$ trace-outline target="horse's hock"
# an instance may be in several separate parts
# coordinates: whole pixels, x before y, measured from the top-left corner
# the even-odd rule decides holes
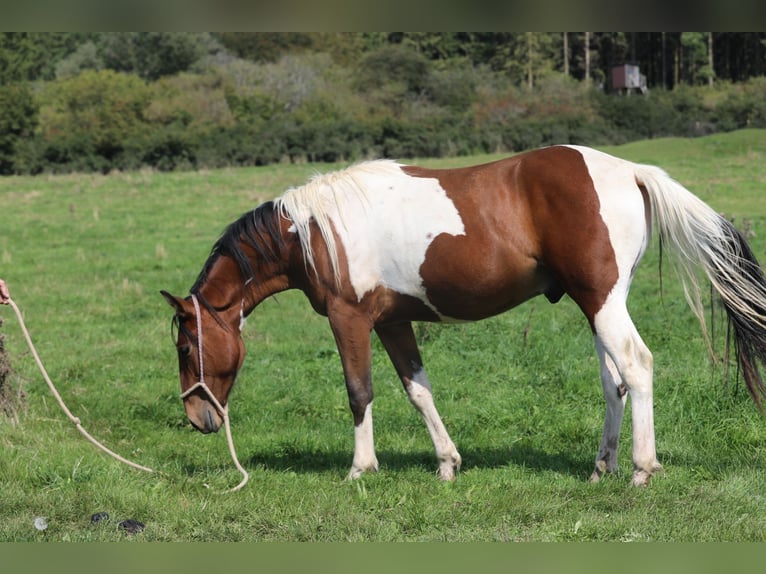
[[[0,413],[6,416],[11,417],[15,415],[19,410],[24,400],[24,394],[21,389],[14,385],[14,381],[17,379],[10,365],[4,342],[4,335],[2,331],[3,321],[2,315],[0,317]]]

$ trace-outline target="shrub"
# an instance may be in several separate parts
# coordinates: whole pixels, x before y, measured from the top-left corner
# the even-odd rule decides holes
[[[760,77],[751,79],[743,84],[732,86],[728,94],[716,109],[715,119],[719,130],[730,130],[751,127],[766,128],[766,77]]]
[[[6,86],[0,85],[0,174],[7,175],[18,171],[16,154],[20,141],[31,137],[36,126],[38,115],[38,108],[27,85],[23,84],[11,84]]]
[[[216,74],[193,74],[183,73],[176,76],[161,79],[151,85],[151,97],[142,115],[147,122],[182,126],[194,132],[207,130],[217,126],[231,126],[234,122],[234,117],[226,97],[223,82]]]
[[[48,83],[40,97],[40,129],[43,140],[43,156],[46,161],[65,169],[109,171],[113,159],[123,151],[125,141],[138,136],[146,129],[144,111],[150,100],[151,91],[144,81],[137,77],[108,70],[96,71],[87,71],[77,76]]]
[[[704,108],[699,89],[680,87],[672,91],[656,90],[645,96],[640,95],[620,96],[594,92],[593,101],[599,115],[609,125],[613,126],[617,143],[639,139],[669,136],[693,136],[698,125],[708,120],[708,111]]]
[[[287,138],[290,131],[294,129],[294,124],[287,118],[282,117],[267,123],[239,123],[231,127],[224,127],[213,130],[202,137],[199,142],[197,153],[197,165],[207,167],[243,166],[262,165],[279,162],[288,152]]]

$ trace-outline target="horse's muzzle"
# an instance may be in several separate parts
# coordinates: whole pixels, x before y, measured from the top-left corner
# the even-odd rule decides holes
[[[220,429],[221,423],[215,410],[212,406],[203,408],[203,414],[198,420],[190,419],[193,426],[198,430],[204,434],[208,434],[212,432],[216,432]]]
[[[215,406],[206,401],[200,400],[196,400],[194,405],[187,405],[187,416],[193,427],[204,434],[208,434],[219,430],[223,422],[222,418],[219,414]]]

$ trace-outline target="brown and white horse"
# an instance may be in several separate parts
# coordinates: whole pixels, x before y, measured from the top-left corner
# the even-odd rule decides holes
[[[232,385],[246,355],[241,335],[244,320],[263,299],[287,289],[301,289],[317,312],[327,316],[339,350],[354,423],[355,448],[349,479],[379,468],[373,441],[370,337],[373,329],[385,347],[411,401],[423,417],[438,458],[440,479],[453,480],[462,460],[437,411],[412,328],[411,321],[474,321],[498,314],[542,293],[553,304],[566,294],[579,305],[593,330],[606,406],[603,434],[591,481],[616,468],[619,435],[627,394],[632,400],[633,484],[645,484],[661,467],[656,457],[652,398],[653,358],[631,320],[625,304],[632,278],[656,224],[665,244],[671,245],[686,279],[689,304],[705,327],[694,268],[700,265],[722,300],[732,325],[740,368],[751,394],[759,407],[766,390],[759,372],[766,358],[766,278],[740,232],[659,168],[636,164],[581,146],[553,146],[478,166],[455,169],[427,169],[383,160],[361,163],[335,173],[321,175],[242,216],[222,234],[186,299],[162,293],[175,311],[180,378],[186,415],[203,434],[220,429]]]

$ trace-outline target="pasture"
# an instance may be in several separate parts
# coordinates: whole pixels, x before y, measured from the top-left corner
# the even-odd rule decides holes
[[[10,309],[0,306],[8,357],[26,396],[22,410],[0,419],[0,541],[762,541],[766,535],[766,421],[720,358],[712,369],[704,340],[667,257],[659,281],[657,240],[650,247],[633,284],[628,308],[655,361],[655,416],[658,456],[666,471],[646,488],[630,488],[630,402],[626,411],[620,450],[621,473],[587,484],[600,439],[604,408],[591,332],[582,314],[568,298],[553,306],[541,297],[485,322],[455,325],[420,324],[416,329],[438,407],[464,461],[455,483],[439,483],[429,435],[408,400],[380,344],[373,339],[376,443],[381,472],[345,482],[353,451],[353,429],[338,356],[326,319],[315,314],[300,292],[286,292],[258,306],[243,332],[248,355],[230,400],[232,428],[239,458],[250,473],[250,483],[238,493],[218,494],[239,481],[222,433],[205,437],[189,427],[180,402],[176,355],[170,331],[171,312],[158,290],[187,294],[213,244],[227,224],[257,204],[336,166],[301,164],[182,173],[142,172],[0,179],[0,271],[22,311],[46,368],[70,408],[92,434],[117,452],[158,471],[145,475],[106,457],[81,438],[45,388]],[[697,139],[659,139],[604,149],[626,159],[657,164],[746,232],[762,265],[766,260],[766,130],[747,130]],[[412,162],[433,166],[469,165],[498,157],[482,156]],[[714,304],[715,336],[721,356],[726,323]],[[117,526],[127,518],[145,523],[145,530],[131,536]],[[108,511],[109,519],[91,524],[91,515]],[[47,517],[47,530],[35,529],[36,517]]]

